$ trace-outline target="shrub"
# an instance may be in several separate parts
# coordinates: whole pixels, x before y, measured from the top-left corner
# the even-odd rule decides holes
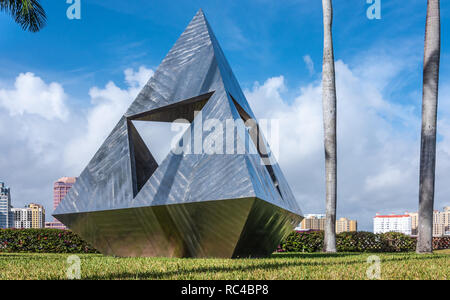
[[[401,233],[395,232],[387,232],[389,233],[380,234],[381,238],[383,239],[385,244],[386,250],[385,252],[402,252],[415,251],[416,245],[416,239],[407,235]]]
[[[336,236],[336,247],[338,251],[343,252],[381,252],[385,250],[386,246],[385,242],[380,235],[374,234],[375,233],[360,231],[362,232],[347,232],[341,233]]]
[[[391,232],[380,234],[376,234],[369,232],[347,232],[341,233],[336,236],[336,247],[339,252],[404,252],[415,251],[416,245],[416,238],[401,233]],[[294,231],[282,242],[278,248],[278,252],[317,252],[322,251],[324,235],[322,231],[308,232],[300,232]],[[450,245],[450,237],[433,237],[433,249],[448,249]]]
[[[433,249],[449,249],[450,247],[450,236],[446,236],[442,237],[433,237]]]
[[[294,231],[282,242],[278,249],[279,252],[317,252],[322,250],[323,246],[324,235],[323,231],[320,231],[304,233]]]
[[[48,229],[0,229],[0,252],[65,253],[99,253],[71,230]],[[337,235],[336,240],[337,250],[341,252],[401,252],[414,251],[416,246],[416,238],[399,233],[392,232],[381,234],[376,234],[369,232],[345,232]],[[277,251],[282,252],[322,252],[324,236],[323,231],[301,232],[294,231],[280,244]],[[433,249],[449,249],[450,243],[450,237],[433,237]]]
[[[45,253],[99,253],[84,241],[77,235],[70,230],[48,229],[0,229],[0,252],[22,252]]]

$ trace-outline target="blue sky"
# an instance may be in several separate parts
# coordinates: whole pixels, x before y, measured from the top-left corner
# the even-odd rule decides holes
[[[198,9],[203,8],[239,80],[244,88],[273,75],[285,74],[288,79],[288,84],[294,86],[305,82],[310,75],[302,60],[303,55],[309,54],[315,63],[320,67],[322,42],[321,1],[180,1],[121,1],[81,0],[82,20],[69,20],[66,16],[67,4],[62,0],[43,4],[48,14],[48,26],[38,34],[22,33],[7,15],[0,16],[0,25],[3,31],[0,37],[1,49],[2,77],[12,77],[19,72],[32,71],[38,74],[46,74],[50,80],[64,80],[66,89],[72,93],[85,95],[91,83],[100,84],[120,77],[124,68],[142,65],[156,67]],[[423,50],[424,21],[426,9],[426,1],[419,0],[407,1],[403,4],[390,0],[382,0],[382,20],[369,20],[366,16],[367,5],[364,0],[350,0],[334,2],[334,37],[336,58],[351,62],[356,53],[391,45],[401,45],[406,41],[412,45],[410,51],[420,54]],[[442,1],[443,29],[450,21],[445,17],[450,8],[448,1]],[[448,54],[448,40],[443,33],[443,62]],[[418,86],[421,81],[420,76],[413,76],[408,87]],[[442,63],[441,74],[445,76],[450,70]]]
[[[5,155],[0,161],[0,178],[13,188],[13,205],[18,206],[34,201],[43,203],[51,210],[51,187],[53,180],[61,176],[77,175],[110,129],[90,131],[94,126],[93,116],[102,109],[110,109],[114,118],[117,113],[112,106],[122,109],[132,98],[143,79],[155,69],[199,8],[203,9],[241,85],[258,116],[268,118],[276,115],[289,120],[286,130],[294,129],[299,135],[285,138],[300,139],[299,144],[293,143],[284,156],[282,148],[280,162],[305,213],[320,213],[323,208],[323,170],[320,121],[320,87],[322,52],[322,1],[301,0],[261,1],[155,1],[81,0],[81,20],[70,20],[65,16],[68,5],[64,0],[53,0],[42,3],[48,15],[48,25],[38,34],[23,32],[6,14],[0,14],[0,114],[9,130],[0,130]],[[335,1],[333,33],[338,82],[338,103],[342,103],[339,125],[342,130],[340,193],[338,215],[357,218],[361,229],[371,230],[371,217],[377,212],[400,212],[417,210],[417,169],[422,77],[422,62],[426,9],[426,0],[397,1],[381,0],[381,20],[370,20],[365,16],[368,5],[365,0]],[[450,171],[450,125],[450,107],[445,100],[450,100],[450,49],[449,32],[450,1],[441,1],[442,32],[440,86],[440,116],[438,161],[436,209],[450,203],[443,175]],[[38,86],[56,93],[61,105],[54,116],[41,111],[36,106],[45,107],[45,96],[30,106],[18,108],[15,112],[1,104],[15,98],[19,74],[26,74],[31,81],[40,79]],[[62,145],[79,145],[91,139],[95,142],[76,163],[59,164],[57,158],[68,161],[72,152]],[[126,68],[132,70],[133,79],[124,80]],[[359,111],[353,109],[364,101]],[[357,128],[362,130],[356,133],[351,130]],[[356,184],[361,191],[354,192]],[[74,138],[60,137],[65,134]]]

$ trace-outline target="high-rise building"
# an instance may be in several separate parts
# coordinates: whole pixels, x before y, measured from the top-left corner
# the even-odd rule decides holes
[[[441,221],[442,221],[444,225],[443,232],[444,235],[450,235],[450,206],[446,206],[445,208],[444,206],[444,210],[442,214]]]
[[[54,182],[53,193],[53,210],[57,209],[56,208],[63,199],[73,185],[76,181],[76,177],[63,177]],[[47,222],[45,225],[46,228],[67,229],[64,225],[54,218],[52,222]]]
[[[439,211],[438,210],[434,210],[433,213],[433,236],[442,236],[443,234],[443,225],[444,225],[441,221],[441,215]]]
[[[393,215],[383,215],[377,214],[373,219],[374,229],[374,233],[398,232],[406,234],[411,236],[411,217],[409,214],[399,215],[391,214]]]
[[[411,235],[417,235],[418,233],[418,213],[416,212],[412,213],[408,213],[411,217]]]
[[[445,207],[442,212],[437,210],[434,211],[433,216],[433,236],[439,236],[450,235],[450,208],[449,206]]]
[[[24,229],[33,228],[44,228],[45,220],[45,210],[43,206],[38,204],[31,203],[23,208],[12,208],[11,210],[13,214],[14,218],[14,222],[13,227],[16,228],[26,228]]]
[[[450,235],[450,206],[446,206],[442,212],[437,210],[433,210],[433,236],[437,236]],[[418,223],[419,221],[418,212],[410,213],[409,214],[412,220],[411,225],[411,235],[418,235]]]
[[[300,224],[298,230],[324,230],[325,228],[326,216],[323,214],[305,214],[304,218]],[[357,220],[350,220],[346,218],[341,218],[336,221],[336,233],[352,231],[357,231]]]
[[[352,232],[357,231],[357,221],[355,220],[350,220],[346,218],[343,217],[336,221],[336,233],[338,234],[342,232]]]
[[[304,218],[300,224],[300,229],[305,230],[305,229],[320,230],[324,230],[325,226],[325,215],[323,214],[306,214],[305,213]]]
[[[43,206],[42,205],[31,203],[28,207],[31,209],[32,213],[32,228],[44,228],[45,226],[45,210]]]
[[[13,214],[14,218],[13,227],[16,228],[27,229],[32,228],[32,214],[31,209],[24,207],[26,208],[12,208],[11,210]]]
[[[73,185],[76,181],[76,177],[63,177],[54,182],[53,195],[54,193],[53,200],[53,209],[57,209],[56,208],[60,203]]]
[[[11,201],[10,188],[6,187],[5,183],[1,182],[0,183],[0,228],[8,228],[12,227],[11,208]]]

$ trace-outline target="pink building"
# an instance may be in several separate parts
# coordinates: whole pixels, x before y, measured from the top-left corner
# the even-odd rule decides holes
[[[70,189],[76,181],[76,177],[63,177],[59,179],[54,183],[53,194],[54,192],[53,201],[53,210],[55,210]],[[64,225],[54,218],[54,222],[47,222],[46,224],[46,228],[48,228],[67,229]]]

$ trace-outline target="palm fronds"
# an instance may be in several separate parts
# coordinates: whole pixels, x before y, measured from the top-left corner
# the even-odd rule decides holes
[[[16,23],[17,23],[21,26],[23,30],[34,32],[38,31],[45,26],[46,22],[46,15],[44,10],[40,4],[38,0],[0,0],[0,10],[10,14],[14,18]]]

